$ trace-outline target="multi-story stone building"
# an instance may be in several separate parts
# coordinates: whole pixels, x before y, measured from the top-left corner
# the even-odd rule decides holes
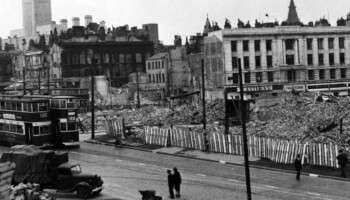
[[[147,88],[152,90],[159,89],[168,91],[170,89],[168,88],[169,84],[168,73],[170,62],[169,54],[167,53],[158,53],[146,60],[146,72],[148,76],[148,84]]]
[[[323,21],[316,22],[317,26],[305,26],[299,21],[293,0],[292,0],[290,6],[288,18],[281,26],[254,28],[241,28],[227,29],[211,32],[205,39],[205,47],[207,87],[214,94],[223,97],[223,92],[225,88],[231,88],[230,91],[238,91],[238,67],[241,67],[243,72],[243,80],[245,91],[257,94],[261,92],[269,92],[274,93],[278,92],[295,90],[300,91],[330,91],[343,94],[347,94],[350,87],[350,26],[331,26]]]

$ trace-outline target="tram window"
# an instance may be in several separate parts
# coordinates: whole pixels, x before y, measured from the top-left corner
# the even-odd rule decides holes
[[[61,100],[60,103],[60,108],[66,108],[66,101],[65,100]]]
[[[39,103],[39,111],[47,111],[48,109],[47,110],[47,105],[45,103],[41,103],[40,105]]]
[[[9,131],[10,129],[9,124],[3,124],[3,131]]]
[[[59,101],[54,99],[54,100],[51,101],[52,106],[56,108],[60,107],[59,106]]]
[[[68,123],[68,130],[76,130],[76,123]]]
[[[33,135],[39,135],[39,127],[33,127]]]
[[[33,103],[32,105],[33,111],[31,112],[38,112],[38,104],[37,103]]]
[[[23,134],[23,129],[21,125],[18,125],[16,126],[17,130],[16,132],[20,134]]]
[[[16,111],[17,110],[16,105],[17,107],[17,102],[12,102],[11,105],[11,110]]]
[[[66,123],[62,123],[61,121],[60,126],[60,130],[62,131],[66,131],[67,130]]]
[[[4,130],[3,129],[4,124],[2,123],[0,123],[0,131]]]
[[[11,123],[10,128],[10,132],[15,133],[17,133],[17,126],[16,125],[12,125]]]
[[[5,102],[0,102],[0,107],[1,109],[5,109]]]
[[[22,111],[22,106],[21,102],[17,102],[17,111]]]
[[[10,110],[11,108],[11,103],[9,102],[5,102],[5,108],[6,110]]]
[[[40,135],[45,135],[49,134],[49,127],[47,126],[43,126],[41,127],[40,128]]]

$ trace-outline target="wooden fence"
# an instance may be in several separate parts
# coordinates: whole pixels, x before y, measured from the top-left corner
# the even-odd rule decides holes
[[[172,146],[182,147],[191,149],[204,150],[205,150],[204,142],[204,138],[203,133],[192,131],[188,130],[190,129],[182,128],[174,128],[170,130],[170,142]]]
[[[306,162],[311,165],[334,167],[338,167],[337,161],[336,157],[337,157],[339,147],[333,144],[311,143],[301,143],[297,141],[291,141],[278,139],[253,136],[248,136],[248,148],[249,156],[253,157],[269,159],[277,163],[292,164],[298,154],[302,155],[302,163]],[[203,133],[199,132],[191,131],[185,128],[161,129],[154,127],[146,127],[145,132],[145,140],[146,144],[156,144],[164,147],[168,145],[192,149],[203,150],[205,149]],[[208,137],[209,143],[209,149],[211,152],[222,153],[237,155],[244,155],[243,144],[243,139],[242,135],[228,135],[218,132],[210,132]]]
[[[108,130],[108,134],[109,134],[113,137],[118,138],[125,139],[124,132],[124,119],[122,118],[113,117],[111,118],[106,118],[106,120],[105,122]]]
[[[163,129],[155,127],[145,127],[145,132],[144,136],[145,142],[146,144],[150,144],[159,145],[165,147],[168,145],[169,133],[170,130],[168,129]]]
[[[12,178],[14,171],[15,165],[16,164],[7,162],[5,163],[0,163],[0,199],[10,199],[10,189]]]

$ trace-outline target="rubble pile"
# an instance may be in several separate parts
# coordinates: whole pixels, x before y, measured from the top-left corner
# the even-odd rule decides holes
[[[18,200],[22,199],[33,200],[55,200],[56,198],[54,192],[52,192],[42,191],[39,184],[33,184],[29,183],[25,184],[23,183],[21,183],[16,186],[12,186],[11,188],[10,197],[11,200]]]
[[[350,132],[344,131],[340,135],[339,125],[340,119],[343,118],[343,129],[346,130],[350,125],[348,122],[350,122],[348,114],[350,109],[350,98],[338,98],[333,101],[319,102],[315,101],[316,98],[312,95],[306,93],[297,95],[293,94],[285,94],[278,98],[278,103],[268,107],[267,108],[260,105],[262,112],[264,112],[265,119],[262,120],[258,117],[247,124],[248,133],[251,134],[291,140],[295,139],[303,141],[324,142],[344,143],[350,139]],[[252,114],[259,114],[260,110],[256,108],[255,109]]]

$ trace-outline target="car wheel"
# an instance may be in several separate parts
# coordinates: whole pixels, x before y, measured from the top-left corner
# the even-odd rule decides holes
[[[91,190],[89,188],[85,187],[79,187],[77,190],[77,196],[82,199],[86,199],[90,197],[91,195]]]

